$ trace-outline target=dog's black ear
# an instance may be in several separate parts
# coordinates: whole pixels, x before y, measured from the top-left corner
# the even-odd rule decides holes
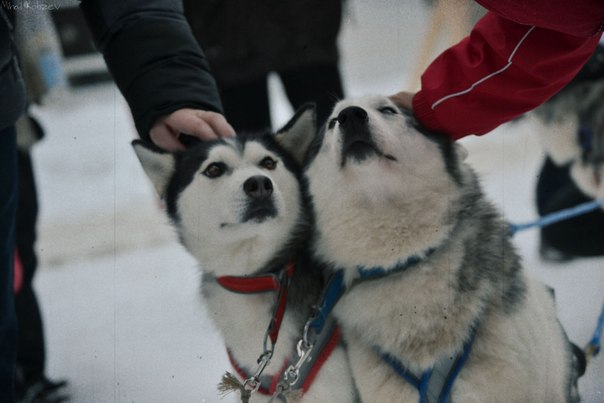
[[[151,181],[160,197],[163,198],[169,181],[173,174],[175,163],[174,155],[163,150],[151,143],[140,140],[134,140],[132,143],[134,150],[145,172]]]
[[[317,129],[316,114],[316,106],[312,103],[307,103],[302,106],[294,115],[286,125],[276,133],[275,137],[278,143],[294,156],[294,157],[300,164],[304,160],[305,154],[315,135]]]

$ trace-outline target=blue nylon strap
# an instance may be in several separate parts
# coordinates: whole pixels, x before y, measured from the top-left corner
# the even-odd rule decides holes
[[[326,321],[334,307],[346,290],[344,283],[344,270],[337,270],[332,275],[322,294],[319,305],[312,319],[309,327],[314,330],[317,335],[322,331]],[[388,275],[404,271],[416,265],[432,254],[437,248],[430,248],[422,255],[413,255],[407,258],[406,260],[392,268],[383,269],[379,267],[369,268],[357,267],[358,277],[354,282],[353,286],[362,281],[376,279],[384,277]]]
[[[600,352],[601,348],[601,343],[602,333],[604,326],[604,303],[601,310],[596,327],[596,328],[590,341],[589,344],[593,349],[593,356],[596,356]]]
[[[359,276],[359,280],[368,280],[380,278],[388,275],[404,271],[416,265],[431,255],[437,248],[429,248],[423,256],[419,255],[413,255],[409,257],[404,261],[402,263],[398,264],[392,268],[380,268],[382,267],[367,268],[359,267],[357,269]]]
[[[432,370],[428,370],[423,373],[421,377],[421,381],[418,389],[419,393],[419,403],[429,403],[428,400],[428,391],[430,382],[432,375]]]
[[[321,333],[335,305],[346,291],[346,287],[344,283],[344,272],[341,268],[333,273],[322,293],[320,302],[307,325],[317,335]],[[423,373],[420,379],[403,366],[398,360],[376,348],[376,351],[394,371],[417,389],[420,395],[420,403],[436,403],[429,400],[429,395],[433,370],[431,369]],[[435,252],[438,248],[430,248],[422,255],[413,255],[394,267],[385,269],[379,267],[369,268],[357,267],[358,278],[353,282],[353,286],[363,281],[381,278],[391,274],[402,272],[420,263]],[[444,396],[444,400],[439,398],[438,403],[446,403],[448,399],[453,382],[461,370],[469,354],[473,338],[473,333],[471,338],[464,347],[464,351],[455,361],[447,372],[447,381],[439,395]]]
[[[518,232],[535,227],[543,227],[588,213],[604,206],[604,197],[590,202],[586,202],[570,208],[565,209],[546,215],[535,221],[521,224],[510,224],[508,229],[511,236],[515,235]],[[584,352],[589,352],[592,356],[596,356],[601,351],[601,343],[602,333],[604,326],[604,304],[603,306],[594,333]],[[586,135],[592,135],[589,133],[582,133]]]
[[[421,379],[411,372],[399,361],[391,355],[387,353],[380,351],[378,347],[374,348],[374,349],[389,366],[401,377],[417,389],[420,390],[421,385],[423,377],[423,375]]]
[[[314,330],[315,334],[320,334],[325,325],[326,321],[337,302],[344,293],[345,289],[344,282],[344,275],[343,270],[338,270],[332,274],[327,285],[324,290],[322,295],[320,304],[314,314],[309,327]]]
[[[450,372],[445,385],[442,391],[438,401],[440,403],[447,403],[449,400],[451,392],[454,382],[458,376],[466,362],[469,357],[473,344],[475,337],[476,331],[476,327],[473,327],[471,335],[467,342],[465,343],[463,353],[459,356],[457,358]]]
[[[543,227],[590,212],[600,207],[604,206],[604,198],[603,198],[577,205],[577,206],[565,209],[546,215],[535,221],[521,224],[509,224],[509,231],[511,235],[515,235],[517,232],[536,227]]]
[[[446,372],[446,381],[441,390],[435,391],[430,389],[434,387],[431,383],[434,372],[434,368],[424,371],[420,377],[414,374],[397,359],[391,355],[382,351],[376,347],[374,349],[381,357],[394,371],[411,385],[417,389],[419,394],[419,403],[448,403],[453,385],[455,381],[469,357],[475,337],[476,329],[473,325],[469,339],[464,344],[463,351],[459,353],[450,367]]]

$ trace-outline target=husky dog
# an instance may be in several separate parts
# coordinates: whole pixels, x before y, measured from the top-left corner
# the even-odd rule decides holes
[[[540,108],[535,111],[536,116],[544,123],[546,129],[539,132],[543,136],[542,142],[547,153],[558,166],[570,165],[570,175],[574,182],[583,193],[594,198],[604,197],[604,76],[598,80],[572,83]]]
[[[171,154],[139,141],[133,143],[137,156],[159,195],[165,202],[168,215],[176,228],[182,244],[198,261],[203,274],[201,289],[204,302],[223,337],[231,359],[242,380],[253,374],[258,367],[258,358],[271,344],[268,327],[275,318],[279,309],[277,292],[258,292],[247,280],[274,278],[284,285],[283,272],[292,258],[296,258],[294,274],[287,289],[287,305],[270,363],[262,373],[260,389],[266,396],[271,394],[288,360],[296,350],[295,342],[302,329],[306,317],[322,286],[322,274],[304,265],[304,247],[310,226],[307,205],[300,181],[300,160],[314,134],[314,108],[305,107],[277,134],[242,134],[238,137],[197,144],[184,152]],[[354,389],[344,349],[338,346],[331,354],[303,398],[303,402],[351,401]],[[250,401],[267,401],[268,397],[255,393]],[[241,288],[233,291],[231,283],[243,282]],[[278,323],[271,326],[271,332],[280,327]]]
[[[543,147],[547,156],[540,173],[537,185],[537,205],[539,213],[543,215],[555,212],[597,199],[604,199],[604,46],[599,46],[590,59],[569,85],[534,112],[541,124],[536,126],[537,133],[541,135]],[[543,259],[551,261],[564,261],[577,256],[604,256],[604,210],[600,208],[577,217],[542,228],[540,250]]]
[[[334,314],[342,326],[354,379],[363,402],[418,402],[419,393],[425,401],[442,401],[444,390],[454,402],[568,402],[577,400],[572,356],[568,341],[557,319],[552,295],[544,286],[526,277],[517,254],[510,241],[507,226],[493,206],[484,197],[475,174],[464,161],[465,153],[460,146],[443,137],[424,131],[413,118],[387,98],[376,96],[338,102],[327,124],[311,144],[305,174],[316,220],[312,244],[315,258],[329,271],[342,274],[346,291],[335,306]]]

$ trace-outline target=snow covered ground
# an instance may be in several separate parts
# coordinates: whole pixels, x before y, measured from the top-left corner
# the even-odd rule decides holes
[[[129,145],[135,136],[126,105],[113,85],[105,84],[76,90],[34,110],[47,129],[47,138],[33,150],[41,199],[40,239],[38,245],[41,265],[36,281],[45,321],[48,350],[48,368],[50,377],[68,377],[74,402],[218,402],[215,386],[228,364],[222,345],[198,295],[200,277],[193,261],[178,244],[171,229],[166,225],[154,195]],[[347,93],[352,96],[374,93],[392,93],[406,87],[429,15],[421,1],[400,2],[383,0],[372,2],[350,0],[341,42],[343,70]],[[470,162],[481,173],[486,191],[512,222],[528,221],[536,217],[533,200],[533,190],[542,156],[532,120],[526,119],[515,124],[504,126],[487,137],[462,140],[470,151]],[[604,258],[586,259],[562,265],[543,264],[537,254],[537,232],[532,230],[516,235],[515,242],[529,272],[555,288],[560,317],[571,339],[581,345],[589,339],[604,297]],[[592,363],[580,385],[586,402],[604,402],[604,359],[602,355]],[[291,113],[276,82],[271,82],[275,123],[283,123]]]

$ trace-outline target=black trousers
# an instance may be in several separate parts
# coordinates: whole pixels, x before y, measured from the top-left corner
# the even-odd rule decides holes
[[[589,213],[548,226],[541,229],[541,236],[543,241],[564,253],[576,256],[595,256],[604,255],[604,210],[598,209]],[[570,177],[568,166],[559,167],[555,165],[551,159],[547,158],[542,168],[537,185],[537,203],[538,211],[541,216],[593,200],[578,189]]]
[[[18,329],[17,336],[17,362],[18,374],[26,381],[32,380],[43,375],[46,360],[43,326],[39,307],[33,287],[33,281],[37,266],[37,256],[35,250],[37,216],[38,218],[38,200],[35,180],[31,158],[28,152],[18,151],[19,182],[18,191],[18,202],[16,226],[16,248],[22,263],[23,271],[23,280],[22,285],[15,296],[15,305],[17,316]]]
[[[16,133],[14,127],[0,130],[0,402],[10,403],[14,401],[13,390],[15,359],[16,327],[13,292],[13,265],[15,217],[17,202],[17,160]]]
[[[334,104],[343,97],[343,86],[337,64],[324,64],[320,65],[308,66],[294,70],[277,72],[283,84],[287,96],[294,110],[309,102],[316,103],[318,123],[320,126],[330,114]],[[218,82],[226,118],[236,131],[260,131],[271,127],[267,75],[235,86],[231,86]]]

